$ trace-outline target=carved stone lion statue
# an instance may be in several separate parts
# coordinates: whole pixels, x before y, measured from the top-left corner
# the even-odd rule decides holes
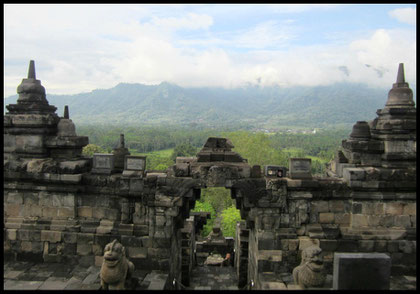
[[[115,240],[105,246],[104,252],[104,256],[102,265],[100,273],[101,283],[101,288],[104,290],[124,290],[126,280],[130,279],[133,273],[135,268],[132,262],[127,259],[125,253],[125,247],[116,240]]]
[[[326,273],[324,272],[323,259],[321,255],[322,249],[315,245],[313,245],[306,248],[302,251],[302,260],[300,265],[293,269],[293,276],[295,283],[303,288],[312,287],[320,287],[324,285],[326,278]]]

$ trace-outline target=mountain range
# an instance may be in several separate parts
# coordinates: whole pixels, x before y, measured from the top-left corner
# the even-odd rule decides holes
[[[325,86],[317,86],[313,87],[299,86],[284,88],[277,86],[264,87],[254,86],[233,89],[215,88],[185,88],[165,82],[158,85],[150,85],[121,83],[111,89],[98,89],[90,92],[71,95],[46,95],[49,103],[57,107],[57,114],[62,117],[64,110],[64,105],[69,105],[70,117],[76,124],[151,125],[201,125],[209,127],[232,126],[241,126],[247,128],[275,128],[295,126],[299,127],[320,128],[337,125],[351,126],[358,120],[373,120],[376,116],[376,110],[385,106],[389,89],[372,88],[362,84],[341,83]],[[4,98],[4,105],[16,103],[17,95]]]

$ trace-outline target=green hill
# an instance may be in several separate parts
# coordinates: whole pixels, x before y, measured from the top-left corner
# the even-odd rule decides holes
[[[184,88],[164,82],[158,85],[149,85],[121,83],[110,89],[100,89],[87,93],[72,95],[46,95],[49,103],[58,107],[57,113],[62,116],[64,105],[69,105],[71,119],[77,124],[150,125],[202,125],[206,127],[238,126],[247,128],[270,128],[282,126],[323,127],[334,125],[351,125],[360,120],[370,120],[374,118],[377,109],[383,108],[386,102],[388,90],[371,88],[365,85],[359,84],[340,83],[327,86],[282,88],[277,86],[267,87],[249,87],[232,89],[214,88]],[[4,99],[5,105],[16,103],[17,95]]]

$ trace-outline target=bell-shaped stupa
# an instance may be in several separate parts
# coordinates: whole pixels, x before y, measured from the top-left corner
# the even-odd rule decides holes
[[[413,91],[409,88],[409,84],[405,82],[404,68],[404,64],[400,63],[399,65],[396,83],[394,83],[392,88],[388,94],[388,99],[386,103],[386,107],[413,107],[415,104],[413,98]]]
[[[57,108],[49,104],[46,98],[46,93],[45,88],[41,85],[41,81],[36,79],[35,62],[32,60],[30,60],[28,72],[28,77],[23,79],[21,83],[17,88],[17,92],[19,96],[17,100],[17,104],[11,104],[6,107],[11,113],[20,114],[51,114],[55,112]]]
[[[77,136],[76,134],[75,125],[69,117],[69,109],[67,105],[66,104],[64,111],[64,117],[60,119],[60,120],[57,127],[57,136],[66,137],[70,137]]]

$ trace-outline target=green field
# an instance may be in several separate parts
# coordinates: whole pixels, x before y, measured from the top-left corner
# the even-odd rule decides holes
[[[134,149],[129,149],[131,155],[148,156],[153,156],[166,157],[170,157],[174,149],[172,148],[168,148],[170,149],[166,149],[154,151],[146,153],[140,153],[138,152]]]

